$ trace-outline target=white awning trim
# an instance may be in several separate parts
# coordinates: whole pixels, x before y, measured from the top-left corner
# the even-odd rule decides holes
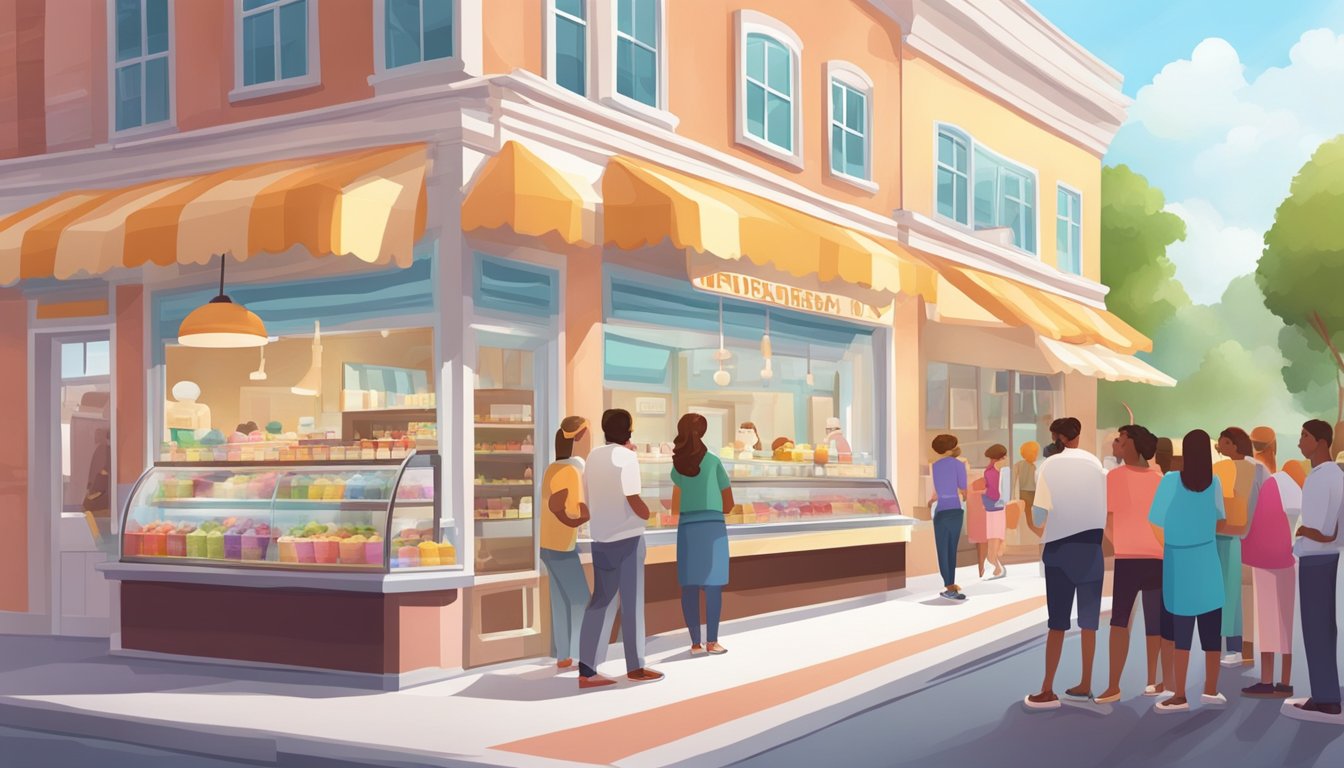
[[[1120,353],[1098,344],[1074,344],[1058,341],[1042,336],[1037,336],[1038,346],[1057,373],[1076,373],[1112,381],[1128,381],[1164,387],[1175,387],[1176,380],[1134,356]]]

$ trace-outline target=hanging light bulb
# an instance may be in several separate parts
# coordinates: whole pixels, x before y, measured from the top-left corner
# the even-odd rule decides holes
[[[235,304],[224,292],[226,254],[220,254],[221,270],[219,294],[208,302],[189,313],[179,326],[178,343],[184,346],[208,348],[243,348],[264,346],[268,340],[266,328],[258,316],[239,304]]]
[[[760,374],[762,381],[768,381],[773,378],[772,361],[772,349],[769,332],[770,326],[770,314],[768,308],[765,313],[765,331],[761,343],[761,352],[765,362],[765,365]]]
[[[260,347],[260,357],[259,368],[249,374],[249,379],[253,381],[265,381],[268,377],[265,368],[265,358],[264,351],[265,347]]]
[[[293,394],[305,396],[316,396],[320,394],[321,388],[321,355],[322,349],[320,341],[320,322],[315,321],[315,328],[312,346],[312,353],[310,367],[308,371],[297,384],[290,389]]]
[[[814,386],[815,382],[814,376],[812,371],[810,355],[810,344],[806,346],[807,352],[807,360],[806,379],[806,383],[809,387]]]
[[[719,305],[719,347],[714,356],[718,363],[718,369],[713,375],[713,382],[720,387],[727,387],[731,381],[731,375],[723,367],[723,363],[732,356],[725,348],[724,339],[723,302],[720,298]]]
[[[725,387],[729,385],[731,381],[731,377],[728,371],[724,370],[721,365],[719,370],[714,373],[713,380],[717,386]]]

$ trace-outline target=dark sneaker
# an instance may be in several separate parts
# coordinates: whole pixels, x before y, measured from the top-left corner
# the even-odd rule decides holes
[[[648,668],[641,668],[628,673],[627,678],[634,682],[643,683],[660,681],[664,678],[664,674]]]
[[[1291,698],[1295,690],[1292,685],[1278,684],[1274,686],[1279,698]]]
[[[1315,702],[1310,699],[1304,702],[1293,705],[1298,709],[1306,712],[1334,716],[1340,716],[1342,711],[1341,704],[1324,704]]]
[[[578,687],[582,690],[607,686],[615,684],[616,680],[599,675],[595,675],[590,677],[584,677],[582,676],[578,678]]]
[[[1267,683],[1257,683],[1241,690],[1242,695],[1251,698],[1279,698],[1275,685]]]

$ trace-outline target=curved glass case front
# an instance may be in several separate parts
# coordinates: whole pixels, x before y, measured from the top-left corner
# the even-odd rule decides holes
[[[440,516],[437,454],[415,452],[402,461],[351,462],[316,465],[159,464],[140,478],[126,507],[122,526],[121,559],[126,562],[163,562],[252,567],[361,571],[456,566],[457,537],[451,521]]]

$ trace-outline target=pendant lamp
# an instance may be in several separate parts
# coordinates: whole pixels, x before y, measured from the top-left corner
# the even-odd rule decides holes
[[[723,369],[723,363],[731,357],[731,353],[726,350],[724,342],[723,303],[721,299],[719,302],[719,348],[715,354],[715,358],[718,362],[718,371],[713,375],[713,379],[716,384],[721,387],[726,386],[731,382],[731,374]]]
[[[290,389],[293,394],[305,396],[318,396],[321,391],[321,355],[322,349],[320,341],[320,322],[315,320],[315,328],[312,346],[312,352],[310,368],[297,384]]]
[[[192,311],[179,326],[178,343],[184,346],[206,348],[236,348],[261,347],[267,344],[268,338],[266,328],[258,316],[241,305],[234,303],[224,292],[226,254],[220,254],[221,270],[219,294],[209,302]]]
[[[764,359],[764,367],[760,373],[761,379],[768,382],[773,377],[772,358],[772,348],[769,334],[770,324],[770,314],[767,308],[765,315],[765,332],[761,341],[761,352]]]
[[[810,343],[807,346],[807,357],[806,380],[806,384],[810,387],[815,385],[815,379],[812,371],[810,353]]]
[[[259,368],[249,374],[249,379],[253,381],[265,381],[268,377],[265,368],[265,356],[264,351],[265,347],[260,347],[260,355]]]

